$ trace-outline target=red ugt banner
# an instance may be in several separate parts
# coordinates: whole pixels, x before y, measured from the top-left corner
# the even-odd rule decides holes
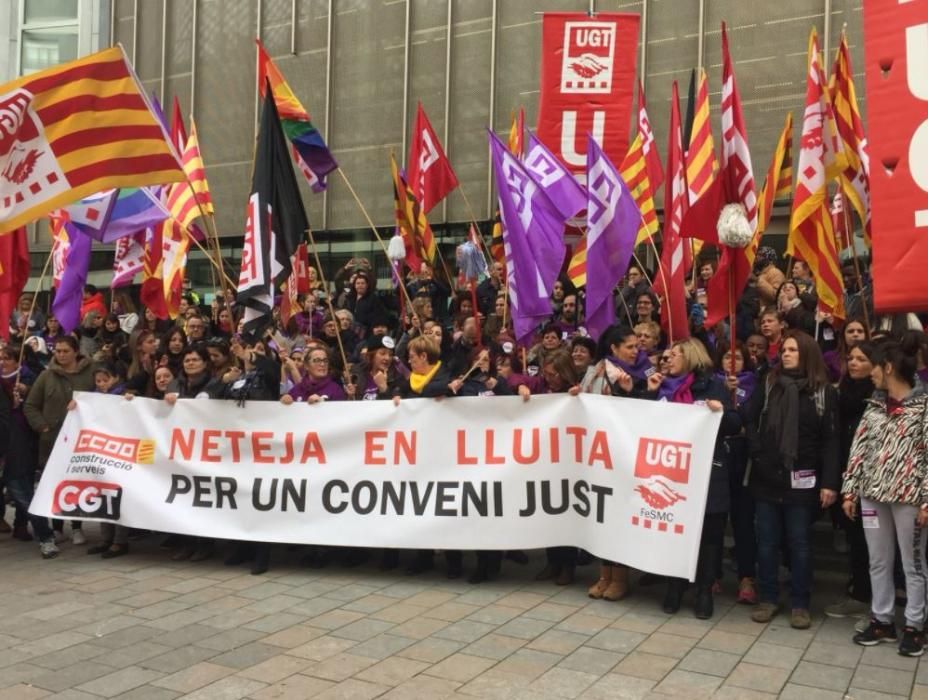
[[[868,0],[863,3],[867,100],[869,116],[870,174],[874,293],[874,305],[879,312],[928,311],[928,287],[923,282],[928,263],[928,2],[905,2],[901,0]]]
[[[621,163],[627,150],[631,107],[633,94],[640,19],[638,14],[614,13],[599,13],[592,17],[583,13],[544,13],[543,22],[542,65],[538,133],[540,140],[576,174],[585,171],[587,146],[586,135],[590,132],[612,161]]]

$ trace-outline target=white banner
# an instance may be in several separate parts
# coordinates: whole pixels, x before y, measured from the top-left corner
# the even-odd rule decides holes
[[[388,401],[280,405],[275,402],[249,402],[242,408],[232,401],[180,400],[173,407],[162,401],[77,393],[77,408],[69,413],[29,510],[35,514],[60,518],[116,522],[131,527],[227,539],[365,547],[460,549],[527,549],[554,546],[579,546],[598,556],[651,572],[689,578],[694,577],[715,438],[722,415],[707,408],[600,396],[537,396],[525,403],[518,397],[402,400],[398,408]]]

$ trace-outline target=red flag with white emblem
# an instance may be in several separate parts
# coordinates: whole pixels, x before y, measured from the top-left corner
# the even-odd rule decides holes
[[[423,211],[427,213],[459,184],[455,174],[438,138],[421,104],[419,102],[407,163],[407,181]]]

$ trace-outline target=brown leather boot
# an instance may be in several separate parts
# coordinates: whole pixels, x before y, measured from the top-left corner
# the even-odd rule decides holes
[[[603,593],[602,598],[609,601],[617,601],[622,599],[628,595],[628,568],[623,566],[613,566],[611,569],[611,580],[609,585]]]
[[[612,574],[612,567],[608,565],[602,564],[600,567],[600,577],[588,590],[588,597],[595,599],[601,599],[604,593],[610,585]]]

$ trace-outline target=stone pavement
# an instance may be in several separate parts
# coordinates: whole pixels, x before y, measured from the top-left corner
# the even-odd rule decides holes
[[[380,573],[371,566],[312,570],[298,566],[299,551],[276,548],[272,571],[258,578],[242,568],[224,567],[221,560],[174,563],[153,537],[132,544],[131,555],[106,562],[66,543],[58,560],[41,561],[36,546],[4,538],[0,544],[0,698],[90,700],[94,698],[294,698],[502,698],[506,699],[676,697],[762,698],[928,698],[928,661],[900,657],[890,645],[864,649],[849,642],[854,621],[823,619],[820,609],[832,596],[819,594],[811,631],[793,631],[782,616],[767,626],[751,622],[748,607],[734,605],[730,590],[718,599],[713,620],[697,621],[687,607],[674,617],[659,611],[661,587],[641,589],[621,604],[589,600],[584,593],[596,567],[587,566],[574,586],[565,588],[531,580],[541,563],[537,552],[528,567],[506,562],[502,580],[477,586],[445,579],[441,570],[419,577]],[[831,594],[840,589],[840,575],[823,576]],[[86,527],[92,543],[98,540],[96,525]]]

